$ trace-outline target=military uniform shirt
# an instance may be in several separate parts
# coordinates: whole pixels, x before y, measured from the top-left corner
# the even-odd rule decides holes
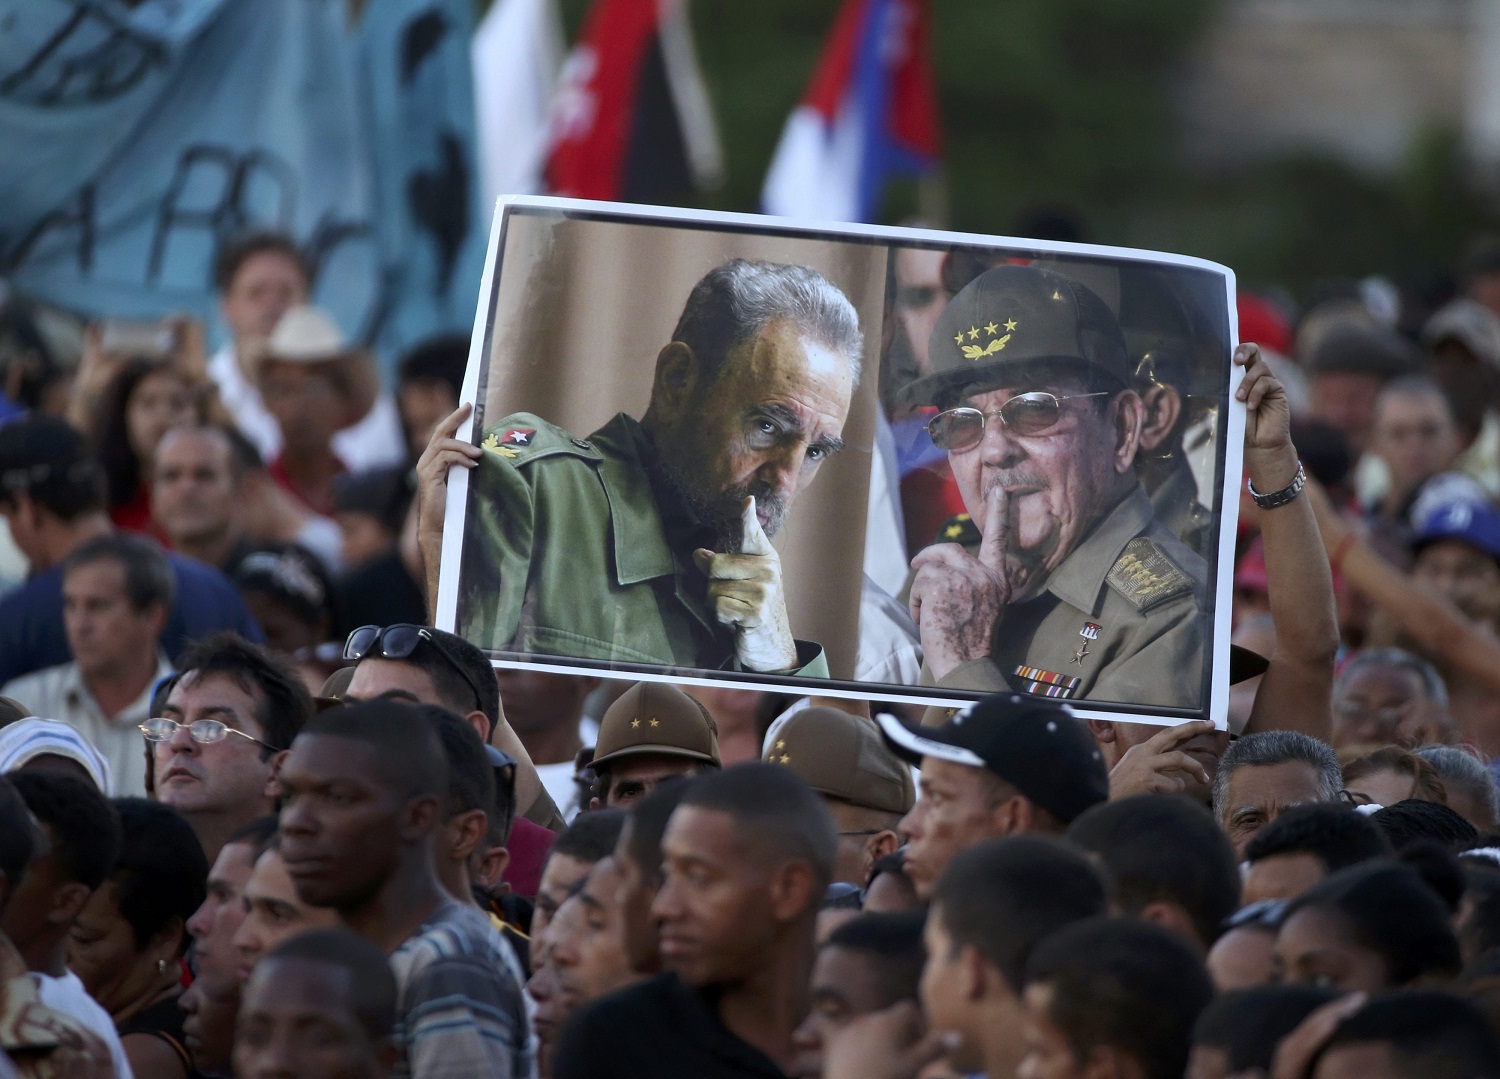
[[[1196,481],[1186,459],[1180,457],[1175,466],[1164,481],[1149,495],[1158,521],[1178,537],[1181,542],[1202,557],[1207,558],[1215,542],[1215,523],[1211,511],[1199,501]]]
[[[1155,520],[1150,501],[1138,485],[1053,572],[1040,596],[1006,608],[994,629],[991,654],[962,664],[937,683],[942,686],[988,692],[1014,691],[1052,697],[1188,708],[1201,706],[1205,633],[1206,563]]]
[[[652,478],[656,450],[636,419],[619,413],[585,441],[529,413],[508,416],[486,429],[483,458],[471,473],[467,531],[471,538],[465,543],[458,604],[458,634],[485,649],[569,656],[604,663],[647,664],[681,668],[737,669],[734,632],[717,620],[707,601],[707,580],[692,561],[693,539],[685,514]],[[798,641],[797,674],[827,678],[826,659],[817,645]]]

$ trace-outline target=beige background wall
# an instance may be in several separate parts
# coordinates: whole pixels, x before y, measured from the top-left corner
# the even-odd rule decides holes
[[[734,257],[794,263],[817,269],[843,290],[859,312],[865,339],[865,370],[843,433],[849,448],[824,466],[799,497],[776,543],[782,558],[791,620],[797,638],[816,640],[826,648],[833,678],[851,678],[855,651],[887,254],[884,246],[650,224],[570,220],[512,213],[507,224],[494,311],[488,383],[479,388],[485,411],[476,431],[515,411],[532,411],[583,438],[621,410],[639,418],[648,404],[656,354],[668,342],[691,287],[710,269]]]

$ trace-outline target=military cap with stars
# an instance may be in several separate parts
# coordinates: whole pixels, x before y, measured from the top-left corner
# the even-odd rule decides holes
[[[858,806],[899,814],[909,812],[915,800],[915,788],[909,768],[887,748],[877,727],[873,721],[830,707],[812,706],[794,712],[770,732],[764,754],[765,762],[785,765],[820,794]]]
[[[1046,362],[1075,363],[1103,375],[1120,387],[1129,386],[1132,374],[1120,325],[1103,300],[1085,286],[1055,271],[1020,265],[1004,265],[988,270],[966,285],[947,305],[936,324],[928,344],[932,373],[907,385],[899,395],[912,404],[945,404],[962,396],[971,387],[997,383],[1007,368]]]
[[[717,766],[721,764],[715,722],[703,704],[675,687],[665,683],[640,682],[625,691],[606,711],[601,721],[591,766],[596,769],[630,756],[650,755],[688,758]]]

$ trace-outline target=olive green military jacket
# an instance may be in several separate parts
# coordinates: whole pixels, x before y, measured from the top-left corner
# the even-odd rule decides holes
[[[707,580],[691,560],[691,548],[669,536],[646,463],[656,453],[637,420],[620,413],[585,440],[531,414],[518,412],[486,428],[483,459],[470,474],[470,493],[459,595],[457,632],[483,649],[569,656],[608,664],[646,664],[699,669],[737,669],[733,631],[718,622],[706,600]],[[778,673],[828,677],[826,658],[818,645],[798,641],[799,669]]]
[[[1201,703],[1206,631],[1206,564],[1156,520],[1145,490],[1138,485],[1053,572],[1040,596],[1007,608],[993,630],[991,655],[962,664],[937,683],[942,686],[989,692],[1013,691],[1045,696],[1173,707],[1198,707]],[[932,684],[931,672],[924,671],[924,680]]]

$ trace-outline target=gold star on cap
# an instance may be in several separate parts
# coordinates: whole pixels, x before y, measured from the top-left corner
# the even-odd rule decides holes
[[[783,754],[779,758],[780,763],[784,764],[784,765],[789,763],[790,759],[788,755]]]
[[[774,746],[778,750],[783,750],[785,747],[785,739],[778,739]]]
[[[654,717],[650,719],[649,724],[652,728],[659,727],[659,721]]]
[[[977,327],[971,326],[968,332],[969,339],[977,339],[980,333],[979,329]]]
[[[998,332],[998,326],[992,321],[984,327],[986,333],[992,336]]]
[[[1012,332],[1015,330],[1018,324],[1014,319],[1009,319],[1004,325],[1006,330]]]
[[[964,340],[964,334],[961,332],[955,336],[955,343],[962,344]]]
[[[640,718],[636,718],[631,720],[631,728],[640,728]]]

